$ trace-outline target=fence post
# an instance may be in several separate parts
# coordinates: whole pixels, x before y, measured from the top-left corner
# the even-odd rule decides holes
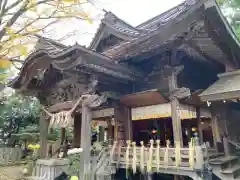
[[[150,173],[151,173],[152,169],[153,154],[153,145],[154,141],[152,140],[150,140],[149,156],[148,158],[147,167],[147,172]]]
[[[175,147],[175,159],[176,167],[180,167],[179,166],[181,163],[181,147],[179,142],[174,143],[176,144]]]
[[[136,173],[137,169],[137,163],[136,165],[137,161],[137,157],[136,146],[136,142],[132,142],[132,168],[134,175]]]
[[[156,146],[157,144],[156,148],[156,152],[155,156],[157,165],[156,168],[157,168],[157,172],[161,171],[160,170],[160,140],[156,140]]]
[[[145,151],[144,142],[142,141],[139,143],[141,144],[140,153],[140,169],[141,173],[144,173],[145,169],[145,165],[143,164],[145,164],[145,160],[144,155],[145,157]]]
[[[170,142],[168,139],[166,142],[166,145],[164,157],[164,162],[165,166],[168,166],[169,159],[168,155],[169,157],[168,153],[169,155],[168,151],[169,151]]]

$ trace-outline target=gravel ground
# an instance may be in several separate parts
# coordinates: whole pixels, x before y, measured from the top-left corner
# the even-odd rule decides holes
[[[20,166],[11,166],[9,167],[0,167],[0,180],[19,180],[21,176],[22,167]]]

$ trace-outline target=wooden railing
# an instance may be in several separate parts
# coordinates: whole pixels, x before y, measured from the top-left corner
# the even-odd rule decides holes
[[[129,144],[126,146],[122,146],[115,142],[114,145],[109,147],[109,153],[110,163],[118,167],[135,169],[140,168],[141,171],[157,171],[161,168],[174,168],[186,170],[202,169],[204,165],[208,160],[208,154],[206,146],[191,145],[187,148],[180,148],[180,146],[173,148],[168,146],[166,147],[160,147],[158,142],[155,146],[153,141],[149,147],[145,147],[142,143],[142,146],[136,146],[135,143]]]

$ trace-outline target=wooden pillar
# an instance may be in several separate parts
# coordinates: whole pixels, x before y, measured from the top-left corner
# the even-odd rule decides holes
[[[117,131],[118,136],[114,139],[118,141],[126,142],[126,140],[132,140],[132,126],[131,113],[131,109],[120,103],[119,103],[115,105],[114,110],[115,117],[118,133]]]
[[[84,179],[85,178],[89,179],[91,174],[91,135],[91,129],[92,113],[90,107],[86,106],[88,105],[83,104],[82,107],[82,116],[81,135],[81,146],[83,149],[83,151],[80,157],[80,163],[81,161],[80,170],[80,179]]]
[[[174,142],[175,146],[178,142],[182,148],[183,147],[182,132],[181,120],[179,114],[179,101],[177,97],[173,95],[170,98],[171,107],[172,121],[173,128]],[[171,93],[178,89],[177,76],[178,73],[176,73],[173,71],[169,77],[169,89],[170,93]]]
[[[65,128],[61,128],[60,131],[60,132],[61,145],[63,145],[64,141],[66,137],[66,129]]]
[[[126,119],[124,126],[124,127],[126,130],[125,134],[126,134],[125,136],[126,140],[131,140],[131,141],[133,140],[132,125],[131,110],[131,108],[125,107],[124,106],[124,111],[125,121]]]
[[[108,118],[107,123],[107,139],[109,144],[113,144],[114,135],[113,132],[113,126],[110,118],[109,120]]]
[[[213,106],[212,104],[213,124],[213,130],[215,130],[216,140],[217,147],[218,151],[224,151],[226,155],[229,155],[229,149],[227,129],[227,106],[222,104],[214,104]]]
[[[200,144],[203,144],[203,132],[201,122],[201,114],[200,107],[197,107],[196,109],[196,113],[198,126],[198,130],[199,136]]]
[[[102,142],[104,141],[104,132],[105,128],[102,126],[100,126],[99,129],[99,141]]]
[[[221,133],[223,140],[223,145],[225,156],[229,156],[230,154],[230,149],[228,139],[228,128],[227,121],[228,117],[227,115],[228,111],[228,107],[225,105],[223,105],[220,112],[221,112],[220,115],[220,123],[222,134]]]
[[[73,137],[74,135],[73,140],[73,146],[74,148],[78,148],[80,147],[81,139],[81,117],[80,115],[76,115],[74,119],[74,128],[73,133],[74,133]]]
[[[214,143],[214,145],[217,149],[218,145],[218,144],[222,143],[221,139],[220,132],[218,124],[217,116],[214,114],[212,114],[212,128]]]
[[[47,149],[48,136],[48,132],[49,120],[46,119],[44,115],[41,115],[40,122],[39,121],[40,131],[40,158],[46,158],[47,154],[48,154]]]

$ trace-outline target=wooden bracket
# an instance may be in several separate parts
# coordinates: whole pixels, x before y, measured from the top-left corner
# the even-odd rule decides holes
[[[178,75],[184,68],[184,66],[182,65],[178,66],[174,66],[173,68],[173,66],[165,65],[163,71],[164,76],[168,76],[167,77],[174,75]]]

